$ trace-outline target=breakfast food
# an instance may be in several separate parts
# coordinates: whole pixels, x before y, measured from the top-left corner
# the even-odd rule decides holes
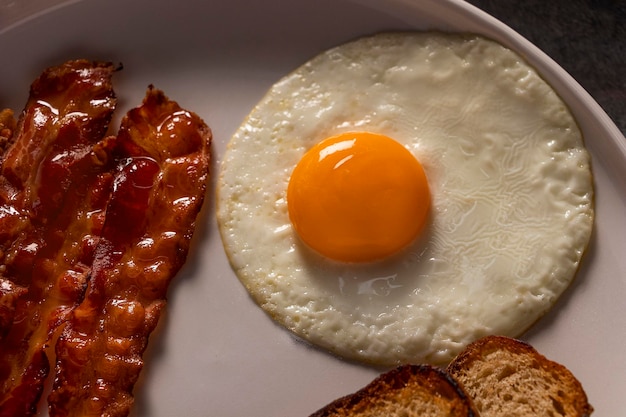
[[[51,416],[127,415],[133,402],[132,390],[143,364],[142,357],[150,334],[155,327],[165,304],[166,293],[171,280],[184,263],[195,226],[195,220],[203,201],[208,173],[209,129],[198,117],[167,98],[162,92],[151,88],[141,106],[130,111],[122,121],[112,154],[118,162],[114,188],[109,199],[106,218],[95,251],[90,280],[83,301],[73,311],[56,345],[56,376],[49,400]]]
[[[570,370],[560,364],[548,359],[527,343],[502,336],[489,336],[472,343],[448,365],[447,372],[460,382],[472,398],[477,409],[482,417],[528,417],[540,415],[549,415],[569,417],[589,417],[594,409],[589,403],[583,387]]]
[[[0,230],[3,237],[2,288],[10,290],[2,296],[4,335],[0,345],[0,416],[34,415],[51,366],[56,363],[54,380],[49,398],[49,416],[127,416],[133,401],[132,389],[143,366],[142,354],[164,306],[168,285],[185,261],[204,196],[209,173],[211,131],[196,114],[184,109],[151,85],[141,106],[127,113],[116,136],[105,136],[117,101],[110,80],[116,68],[110,64],[79,60],[48,69],[32,84],[29,100],[3,155],[0,180],[3,209]]]
[[[52,254],[61,244],[55,234],[63,234],[67,224],[50,225],[58,217],[59,221],[69,222],[70,218],[62,219],[63,204],[77,204],[76,195],[66,198],[66,195],[79,192],[70,186],[71,177],[63,172],[61,162],[65,155],[65,161],[72,157],[78,161],[82,153],[101,139],[111,119],[116,101],[110,80],[114,69],[110,64],[93,64],[82,61],[75,61],[59,67],[47,69],[32,83],[29,98],[17,124],[11,121],[13,112],[6,109],[4,125],[13,127],[6,129],[0,171],[0,203],[2,207],[0,221],[2,279],[25,294],[30,303],[22,299],[17,314],[23,316],[39,296],[31,289],[26,295],[28,287],[43,288],[50,277],[44,277],[37,272],[39,262],[34,258],[45,244],[48,254],[39,259],[52,258]],[[13,308],[6,308],[7,319],[1,333],[6,334],[12,324]],[[79,177],[87,169],[76,163],[74,170]],[[70,145],[74,146],[75,153],[65,154]],[[22,338],[33,329],[24,328]],[[17,302],[14,297],[8,306]]]
[[[276,83],[255,107],[228,143],[217,185],[217,217],[224,247],[233,269],[254,300],[276,321],[306,341],[346,358],[384,365],[416,362],[447,363],[471,341],[490,333],[518,336],[546,312],[572,281],[590,238],[593,220],[593,189],[589,157],[576,122],[556,93],[521,57],[505,47],[480,36],[425,32],[417,33],[388,33],[362,38],[323,52]],[[396,163],[386,157],[387,151],[367,152],[367,136],[383,136],[402,145],[420,162],[427,180],[427,187],[414,185],[419,181],[414,169],[401,170],[395,181]],[[298,178],[299,164],[317,160],[321,166]],[[405,189],[395,184],[407,183],[418,199],[401,200]],[[292,180],[297,188],[310,190],[296,197],[288,190]],[[412,230],[408,241],[397,222]],[[402,210],[387,201],[399,201],[409,209]],[[346,229],[336,227],[337,221],[351,223]],[[364,241],[358,231],[372,229]]]
[[[525,342],[502,336],[490,335],[473,342],[453,360],[445,370],[427,365],[403,365],[382,374],[364,388],[354,393],[335,400],[314,413],[311,417],[403,416],[442,416],[523,417],[546,416],[589,417],[593,410],[580,383],[567,368],[546,358]]]
[[[112,116],[116,101],[111,82],[114,66],[106,63],[93,63],[80,60],[47,69],[32,83],[28,100],[10,140],[11,145],[3,152],[0,173],[2,212],[0,231],[2,238],[2,279],[11,283],[20,295],[9,298],[13,308],[8,309],[0,349],[0,415],[32,415],[42,392],[49,365],[45,350],[57,327],[65,320],[68,313],[78,302],[88,273],[89,244],[97,235],[106,199],[101,197],[102,187],[110,176],[103,164],[98,164],[97,145],[104,135]]]
[[[9,109],[0,109],[0,154],[3,153],[12,138],[16,123],[14,118],[13,111]]]
[[[471,400],[460,385],[444,371],[439,368],[428,365],[402,365],[388,372],[382,374],[365,387],[355,393],[339,398],[311,415],[311,417],[357,417],[378,416],[401,417],[479,417]]]

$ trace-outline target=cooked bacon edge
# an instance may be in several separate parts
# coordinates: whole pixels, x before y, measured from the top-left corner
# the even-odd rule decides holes
[[[77,60],[47,70],[33,83],[28,102],[16,124],[11,110],[0,111],[0,385],[0,417],[34,416],[52,361],[56,359],[54,383],[48,399],[50,416],[127,416],[133,401],[132,391],[143,364],[142,354],[164,306],[169,283],[185,262],[209,176],[211,130],[195,113],[188,112],[151,85],[143,102],[124,117],[118,135],[105,137],[116,102],[110,79],[115,69],[111,64]]]
[[[11,109],[2,109],[0,112],[0,156],[4,155],[5,152],[10,145],[11,145],[16,125],[13,112]]]
[[[133,401],[132,390],[143,364],[142,355],[162,310],[170,281],[185,262],[197,215],[202,205],[208,179],[210,131],[198,116],[179,107],[177,103],[169,100],[158,90],[151,88],[141,106],[129,112],[122,122],[114,153],[118,168],[103,230],[96,250],[90,279],[84,300],[71,314],[70,319],[56,345],[57,361],[55,382],[49,399],[50,416],[127,416]]]
[[[0,342],[12,325],[15,308],[18,299],[26,293],[27,289],[14,283],[10,278],[5,277],[6,273],[6,268],[0,265]],[[4,109],[0,111],[0,158],[2,158],[13,141],[16,123],[12,109]],[[0,259],[5,257],[6,245],[6,238],[2,234],[2,230],[7,229],[5,219],[10,218],[11,214],[14,210],[7,200],[6,192],[1,191],[5,188],[1,186],[7,181],[2,177],[0,177],[0,240]]]
[[[107,195],[111,176],[101,169],[105,163],[96,151],[111,119],[116,100],[111,84],[112,64],[72,61],[45,71],[33,82],[27,104],[7,142],[0,169],[0,239],[2,327],[0,331],[0,416],[26,416],[34,414],[49,370],[49,364],[45,349],[56,329],[63,321],[66,314],[81,301],[92,255],[88,237],[98,235],[105,201],[100,197],[103,192]]]

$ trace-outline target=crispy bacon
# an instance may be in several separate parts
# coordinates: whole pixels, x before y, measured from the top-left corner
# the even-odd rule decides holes
[[[150,334],[156,325],[163,307],[169,283],[185,261],[194,229],[196,217],[204,198],[209,167],[210,131],[198,116],[183,109],[155,89],[150,89],[142,105],[128,113],[122,123],[114,154],[119,167],[103,230],[92,267],[92,276],[83,302],[75,309],[56,346],[57,360],[57,375],[49,400],[51,416],[126,416],[133,401],[132,390],[143,364],[142,356]]]
[[[0,155],[3,155],[12,142],[13,134],[15,130],[16,123],[14,117],[13,111],[10,109],[4,109],[0,111]]]
[[[4,277],[6,268],[0,265],[0,341],[5,337],[12,324],[17,300],[27,292],[26,288],[16,284],[9,278]],[[0,111],[0,155],[3,156],[13,141],[16,123],[12,109],[5,109]],[[8,203],[6,194],[0,192],[0,198],[2,198],[0,209],[0,251],[1,249],[0,257],[4,257],[3,254],[7,245],[6,240],[2,235],[2,231],[7,229],[18,230],[18,227],[7,224],[19,217],[13,215],[15,210]],[[0,175],[0,190],[4,188],[2,185],[7,180]]]
[[[17,300],[27,292],[27,289],[16,284],[10,279],[4,277],[4,268],[0,266],[0,339],[1,341],[12,324]],[[3,155],[11,144],[13,140],[16,123],[12,109],[5,109],[0,111],[0,155]],[[12,211],[11,206],[7,207],[7,203],[4,197],[0,209],[0,232],[1,234],[3,219],[10,215]],[[4,242],[1,242],[1,248],[5,247]],[[0,177],[0,186],[4,179]]]
[[[81,60],[48,69],[32,84],[29,98],[3,157],[0,173],[0,237],[2,269],[2,283],[0,293],[2,308],[2,342],[0,346],[0,416],[26,416],[34,414],[49,368],[49,364],[45,349],[57,327],[63,322],[66,314],[82,300],[93,251],[89,244],[89,236],[99,236],[112,176],[101,151],[107,142],[100,143],[111,119],[116,102],[111,83],[114,67],[107,63],[95,63]]]
[[[48,400],[50,416],[127,416],[133,401],[132,390],[143,365],[142,355],[163,307],[169,283],[185,261],[208,181],[211,131],[197,115],[185,110],[151,86],[142,105],[126,114],[118,135],[104,138],[116,101],[111,85],[112,65],[82,61],[72,61],[44,72],[31,86],[31,96],[16,126],[10,111],[0,112],[0,262],[0,417],[33,416],[50,368],[51,353],[56,354],[55,380]]]

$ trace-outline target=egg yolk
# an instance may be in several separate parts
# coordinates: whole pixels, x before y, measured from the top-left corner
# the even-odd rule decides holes
[[[311,148],[302,158],[293,171],[288,185],[287,194],[289,217],[301,240],[314,250],[331,259],[344,262],[368,262],[382,259],[396,253],[414,240],[424,227],[430,206],[430,197],[428,183],[422,166],[409,150],[396,141],[384,135],[362,132],[351,132],[328,138]]]

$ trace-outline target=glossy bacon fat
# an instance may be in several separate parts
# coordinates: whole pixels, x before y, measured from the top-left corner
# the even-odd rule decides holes
[[[33,416],[51,365],[55,363],[53,388],[48,398],[50,416],[126,416],[133,402],[132,390],[143,364],[142,355],[164,304],[169,283],[185,261],[208,181],[211,131],[197,115],[182,108],[155,88],[149,88],[143,103],[125,116],[117,136],[103,137],[116,101],[109,82],[114,69],[107,64],[72,61],[54,71],[73,73],[75,64],[80,67],[79,74],[108,67],[108,74],[97,80],[79,80],[60,85],[51,79],[50,91],[61,91],[81,85],[84,89],[78,96],[66,95],[54,102],[54,110],[81,97],[91,103],[111,107],[100,112],[76,111],[88,127],[61,128],[57,117],[37,117],[43,132],[28,140],[22,138],[24,122],[20,121],[11,135],[6,134],[7,156],[22,140],[21,149],[29,149],[29,154],[42,155],[36,163],[30,162],[31,172],[24,167],[12,168],[16,161],[6,157],[1,168],[22,173],[21,203],[12,206],[12,200],[1,195],[9,213],[17,212],[22,216],[7,222],[0,218],[1,241],[8,247],[24,245],[9,225],[28,231],[32,268],[3,263],[7,293],[3,295],[4,284],[0,285],[0,320],[10,323],[0,344],[0,375],[2,383],[0,416]],[[21,119],[30,113],[41,114],[29,109],[39,102],[32,95]],[[16,176],[4,175],[3,181],[13,185]],[[32,201],[32,209],[25,211],[23,201]],[[3,190],[8,197],[18,194]],[[6,300],[7,314],[1,313]],[[36,143],[45,143],[43,151]]]
[[[159,91],[150,90],[143,106],[130,112],[123,121],[114,157],[120,161],[101,239],[96,249],[91,278],[84,301],[72,314],[69,322],[57,344],[57,376],[50,399],[50,416],[125,416],[132,402],[131,391],[143,364],[141,356],[162,310],[168,284],[185,260],[196,217],[202,203],[208,168],[208,130],[198,118],[165,98]]]
[[[1,295],[3,307],[0,349],[0,416],[20,416],[33,414],[50,366],[44,349],[67,313],[80,301],[91,261],[89,238],[98,235],[105,202],[100,194],[107,194],[111,177],[96,151],[111,119],[116,99],[110,82],[114,69],[110,64],[73,61],[44,71],[32,84],[28,101],[8,140],[0,168],[0,232],[2,287],[10,289]]]

